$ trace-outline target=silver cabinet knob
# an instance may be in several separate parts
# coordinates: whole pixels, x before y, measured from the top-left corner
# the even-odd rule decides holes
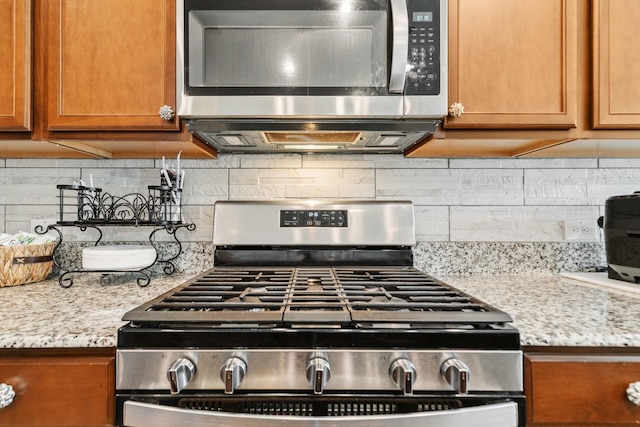
[[[393,362],[390,367],[390,374],[392,379],[401,391],[402,390],[405,395],[409,395],[413,394],[413,385],[415,382],[417,375],[416,368],[410,360],[401,357]]]
[[[220,373],[220,377],[224,384],[224,390],[225,394],[233,394],[235,390],[245,377],[247,370],[246,362],[238,357],[230,357],[221,368]]]
[[[628,400],[634,404],[638,406],[640,406],[640,382],[633,382],[635,383],[630,383],[626,391],[627,393]]]
[[[159,110],[159,114],[162,119],[166,121],[170,121],[171,120],[175,117],[175,113],[172,107],[168,105],[163,105]]]
[[[4,408],[8,406],[12,403],[15,396],[15,392],[12,386],[4,383],[0,383],[0,408]]]
[[[470,377],[470,371],[467,365],[458,359],[456,358],[450,358],[443,363],[441,367],[441,375],[449,385],[455,389],[458,394],[468,394],[468,385]]]
[[[171,394],[177,394],[189,384],[196,372],[196,366],[190,359],[183,357],[174,361],[167,371],[167,376],[169,380]]]
[[[331,373],[330,365],[327,358],[317,356],[310,359],[307,365],[306,372],[306,376],[313,389],[314,394],[322,394],[326,385],[330,379]]]

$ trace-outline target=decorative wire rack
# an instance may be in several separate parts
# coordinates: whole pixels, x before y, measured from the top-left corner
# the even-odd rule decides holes
[[[35,233],[42,234],[53,231],[60,235],[53,252],[53,261],[62,273],[59,278],[59,285],[68,289],[73,283],[72,274],[86,272],[106,274],[124,272],[138,274],[137,284],[142,287],[147,286],[151,279],[147,270],[157,263],[163,264],[163,272],[168,275],[175,273],[175,261],[182,252],[182,244],[178,238],[177,231],[184,228],[191,232],[196,228],[195,224],[184,222],[181,201],[182,190],[163,185],[155,186],[148,186],[148,195],[132,193],[121,196],[115,196],[105,192],[100,188],[77,185],[56,185],[59,192],[59,217],[57,222],[46,227],[39,225],[35,228]],[[63,242],[62,227],[77,227],[83,232],[90,228],[97,231],[98,237],[93,246],[98,246],[103,238],[102,227],[114,226],[138,227],[143,226],[152,227],[148,240],[156,252],[156,259],[147,266],[134,270],[127,269],[123,270],[115,269],[95,270],[78,269],[63,264],[58,250]],[[162,230],[173,237],[174,251],[165,258],[160,258],[157,243],[154,238],[157,232]]]

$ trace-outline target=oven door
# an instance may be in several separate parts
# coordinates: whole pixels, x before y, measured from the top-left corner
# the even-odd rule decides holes
[[[354,427],[461,427],[467,426],[482,427],[519,427],[518,406],[516,402],[505,402],[467,408],[428,412],[388,415],[325,417],[262,415],[230,413],[183,409],[168,406],[132,401],[124,402],[123,421],[125,426],[136,427],[171,427],[178,426],[201,427],[271,427],[275,425],[297,427],[331,427],[335,426]]]

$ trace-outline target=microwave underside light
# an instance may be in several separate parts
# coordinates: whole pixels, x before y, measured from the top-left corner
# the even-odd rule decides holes
[[[331,145],[340,144],[355,144],[363,135],[359,132],[263,132],[262,134],[265,141],[271,144],[284,144],[282,145],[294,144],[298,145],[303,144],[307,144],[322,145],[327,144]]]
[[[296,152],[305,153],[319,152],[352,153],[403,153],[407,148],[428,141],[441,120],[406,121],[398,120],[331,120],[317,121],[266,119],[240,120],[185,119],[185,123],[189,131],[202,141],[214,147],[220,153]]]

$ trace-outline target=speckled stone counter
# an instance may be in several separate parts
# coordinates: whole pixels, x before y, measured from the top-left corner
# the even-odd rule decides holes
[[[513,325],[519,329],[523,346],[625,347],[640,348],[640,295],[635,293],[588,285],[553,274],[519,275],[475,276],[462,278],[448,277],[441,278],[449,284],[510,314],[514,320]]]
[[[522,345],[529,346],[632,347],[640,349],[640,295],[627,292],[589,286],[551,274],[441,277],[446,282],[510,314],[514,320],[514,325],[520,330]],[[85,347],[116,347],[117,328],[125,324],[120,319],[125,312],[171,289],[195,275],[169,276],[154,276],[147,287],[139,287],[132,276],[104,276],[88,274],[76,278],[73,286],[67,289],[61,288],[56,280],[14,287],[0,288],[0,348],[62,348]]]
[[[143,303],[173,288],[193,276],[166,276],[162,275],[154,276],[147,287],[138,287],[132,274],[116,275],[83,274],[73,276],[74,282],[70,288],[62,288],[55,279],[21,286],[0,288],[0,348],[72,348],[95,347],[116,347],[117,329],[126,323],[121,320],[123,314]]]

